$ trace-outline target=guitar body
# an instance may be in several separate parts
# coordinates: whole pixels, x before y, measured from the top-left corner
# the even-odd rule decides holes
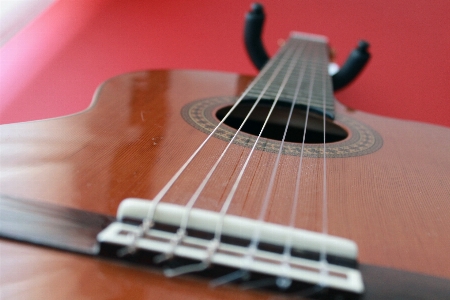
[[[218,102],[210,111],[211,115],[244,90],[252,78],[230,74],[190,71],[152,71],[126,74],[110,79],[99,88],[89,109],[75,115],[47,120],[5,125],[1,126],[1,194],[111,215],[115,214],[120,201],[129,197],[153,199],[208,135],[197,125],[188,120],[188,106],[200,100]],[[450,279],[450,217],[450,129],[421,123],[395,120],[353,110],[336,103],[337,123],[349,132],[348,139],[334,144],[343,145],[357,133],[351,129],[353,123],[362,124],[376,141],[372,150],[349,156],[327,158],[328,229],[330,234],[351,239],[359,246],[359,262]],[[0,240],[0,294],[2,299],[83,299],[87,298],[104,299],[118,298],[139,299],[263,299],[271,296],[261,291],[243,291],[232,285],[212,289],[207,287],[207,281],[185,276],[169,279],[163,276],[160,271],[4,240]],[[256,219],[276,156],[273,151],[256,150],[243,180],[229,213]],[[296,227],[321,232],[322,216],[322,171],[323,158],[307,156],[304,160]],[[230,156],[212,179],[196,207],[218,211],[250,148],[237,143],[230,148]],[[280,160],[281,170],[275,181],[273,197],[266,217],[267,221],[284,224],[292,209],[292,198],[299,155],[285,153]],[[182,177],[179,184],[169,192],[165,201],[184,205],[226,145],[224,139],[213,137],[204,150]]]

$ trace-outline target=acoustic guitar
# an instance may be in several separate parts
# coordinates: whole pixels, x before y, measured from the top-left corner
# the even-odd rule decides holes
[[[321,36],[294,33],[256,78],[232,74],[197,71],[149,71],[124,74],[108,80],[99,87],[90,108],[78,114],[46,120],[0,126],[1,152],[0,271],[1,299],[282,299],[287,298],[450,299],[450,154],[450,129],[439,126],[380,117],[348,108],[335,100],[328,70],[328,48],[326,39]]]

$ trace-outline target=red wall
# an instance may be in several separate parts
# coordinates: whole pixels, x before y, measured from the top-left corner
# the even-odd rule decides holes
[[[4,46],[0,53],[0,124],[59,116],[82,110],[88,106],[96,87],[103,81],[118,74],[135,70],[164,68],[201,69],[256,74],[245,53],[242,42],[243,17],[252,1],[246,0],[213,1],[209,0],[171,1],[105,0],[60,0]],[[378,114],[428,122],[450,126],[449,48],[450,4],[448,0],[432,1],[426,0],[400,1],[382,0],[374,1],[260,0],[266,7],[267,19],[264,36],[266,46],[271,53],[276,52],[278,40],[286,37],[291,30],[303,31],[327,35],[338,54],[338,62],[342,62],[360,37],[370,41],[373,58],[365,72],[354,85],[337,94],[337,98],[346,105]]]

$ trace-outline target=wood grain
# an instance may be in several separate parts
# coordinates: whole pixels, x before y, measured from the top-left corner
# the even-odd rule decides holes
[[[52,203],[109,215],[114,215],[120,201],[128,197],[153,198],[205,138],[205,134],[193,128],[182,119],[180,112],[185,104],[207,97],[238,95],[250,78],[229,74],[187,71],[153,71],[126,74],[109,80],[98,89],[91,108],[82,113],[62,118],[0,126],[1,153],[0,188],[2,194]],[[379,117],[346,108],[337,103],[337,113],[354,118],[370,126],[383,137],[383,148],[369,155],[341,159],[327,158],[329,233],[354,240],[360,248],[360,262],[450,278],[449,239],[450,185],[450,129],[442,127]],[[154,272],[5,241],[0,241],[0,277],[2,298],[89,298],[91,292],[98,298],[135,298],[154,297],[160,299],[186,298],[191,291],[194,299],[224,299],[232,297],[239,299],[265,298],[258,292],[243,293],[232,286],[210,291],[203,282],[184,277],[170,280]],[[230,209],[230,213],[250,217],[257,217],[275,159],[275,153],[256,151]],[[297,227],[321,231],[322,159],[304,158],[300,204],[297,208]],[[199,200],[198,207],[218,210],[250,149],[234,145]],[[164,200],[183,204],[226,145],[222,140],[212,139]],[[283,156],[267,218],[271,222],[286,224],[291,209],[295,172],[299,157]]]

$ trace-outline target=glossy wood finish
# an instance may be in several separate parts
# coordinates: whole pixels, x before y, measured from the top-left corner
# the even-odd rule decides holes
[[[185,123],[180,114],[181,108],[194,100],[223,95],[239,95],[251,78],[228,74],[186,71],[153,71],[128,74],[111,79],[101,86],[90,109],[82,113],[62,118],[1,126],[1,169],[0,186],[2,194],[48,202],[105,214],[114,214],[120,201],[127,197],[153,198],[203,140],[207,136]],[[449,239],[450,185],[450,129],[442,127],[379,117],[348,109],[337,103],[337,113],[355,118],[376,130],[383,138],[383,148],[369,155],[340,159],[327,159],[329,233],[355,240],[360,247],[360,262],[450,278]],[[259,292],[243,292],[233,287],[210,290],[204,282],[187,277],[167,279],[157,272],[2,240],[0,246],[0,288],[2,298],[68,298],[111,298],[115,297],[173,299],[226,299],[232,297],[239,299],[259,299],[267,297]],[[275,158],[273,153],[256,151],[230,213],[256,218]],[[305,158],[301,197],[296,226],[303,228],[321,230],[321,159]],[[199,200],[198,207],[218,210],[238,171],[249,149],[236,146],[231,147],[230,154]],[[165,200],[183,204],[225,146],[225,142],[213,138]],[[277,177],[274,195],[267,217],[268,221],[285,224],[291,208],[294,177],[299,158],[294,156],[284,156],[281,161],[282,171]]]
[[[0,196],[0,236],[35,244],[98,257],[98,243],[96,239],[97,234],[115,218],[109,216],[65,207],[44,202]],[[434,299],[447,299],[450,294],[450,280],[421,274],[363,264],[358,265],[364,279],[365,291],[362,299],[367,300],[392,299],[396,300],[403,299],[429,299],[431,294]],[[138,259],[134,266],[143,266],[143,262]],[[94,293],[89,296],[97,298],[99,293]],[[110,262],[114,263],[113,258],[109,257]],[[206,279],[205,274],[199,278]],[[125,287],[123,293],[129,292]],[[13,222],[19,218],[21,222]],[[328,299],[342,299],[329,297]],[[119,262],[124,262],[122,257]],[[129,255],[129,259],[135,259]],[[103,249],[102,254],[106,254]],[[80,255],[80,260],[84,257]],[[158,267],[153,266],[154,270]]]

